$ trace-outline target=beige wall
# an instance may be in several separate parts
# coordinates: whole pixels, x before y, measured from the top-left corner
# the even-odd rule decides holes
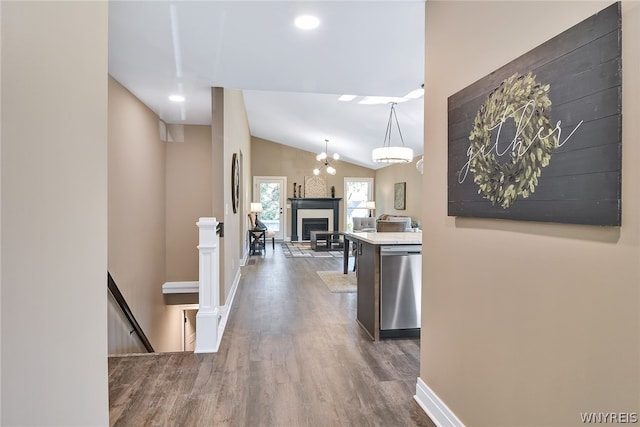
[[[184,139],[178,142],[167,142],[166,147],[166,173],[165,177],[166,193],[166,281],[198,281],[198,230],[196,223],[200,217],[212,216],[211,126],[200,126],[190,125],[184,127]]]
[[[225,204],[225,164],[224,129],[224,88],[218,87],[211,88],[212,110],[212,129],[211,140],[212,148],[211,152],[212,176],[212,215],[220,222],[225,222],[225,210],[228,211],[231,207]],[[219,263],[220,269],[219,280],[223,285],[226,281],[225,254],[225,238],[219,238],[219,245],[220,254]],[[221,286],[219,297],[221,302],[225,300],[225,286]]]
[[[422,220],[422,212],[421,214],[423,196],[422,185],[422,176],[415,167],[416,163],[422,156],[414,158],[413,163],[401,164],[393,164],[377,170],[375,177],[375,186],[376,216],[383,214],[387,214],[409,216],[416,220]],[[406,182],[406,210],[396,210],[394,207],[394,185],[401,182]]]
[[[244,164],[240,165],[241,175],[241,185],[246,186],[250,171],[246,166],[247,159],[250,159],[250,132],[242,92],[237,90],[218,88],[212,88],[213,121],[212,126],[213,213],[219,220],[224,222],[224,238],[220,239],[221,255],[221,293],[220,298],[221,304],[225,304],[230,294],[230,290],[239,278],[241,261],[244,257],[244,237],[246,233],[246,209],[246,189],[241,193],[238,212],[233,212],[231,185],[232,154],[236,153]]]
[[[312,171],[318,164],[315,158],[317,154],[273,142],[252,136],[251,141],[251,171],[253,176],[286,176],[288,181],[287,197],[293,197],[293,182],[304,184],[304,176],[313,176]],[[374,170],[339,160],[335,165],[337,171],[336,175],[326,175],[328,188],[335,185],[336,197],[344,198],[344,177],[367,177],[374,178],[376,174]],[[291,236],[290,208],[287,213],[288,223],[286,227],[287,238]],[[340,202],[340,222],[342,227],[344,219],[344,201]]]
[[[162,285],[165,281],[166,214],[165,181],[166,144],[160,140],[158,117],[114,79],[109,77],[109,140],[108,175],[109,179],[108,222],[108,268],[135,316],[156,351],[175,351],[181,349],[181,314],[175,307],[167,306],[163,300]],[[110,331],[109,344],[110,354],[123,352],[115,346],[122,341],[115,331]],[[118,333],[129,333],[122,330]]]
[[[640,410],[640,348],[639,335],[640,292],[640,169],[640,133],[636,118],[640,116],[640,3],[623,3],[623,226],[616,228],[447,217],[447,97],[610,4],[593,2],[462,2],[428,1],[426,6],[425,141],[424,189],[429,196],[423,200],[425,246],[423,254],[423,304],[420,376],[467,426],[580,426],[580,411],[624,412]]]
[[[243,195],[240,196],[240,206],[237,213],[233,214],[231,194],[231,163],[233,153],[237,153],[243,161],[251,149],[251,139],[246,111],[242,92],[238,90],[224,89],[224,145],[225,155],[224,170],[225,206],[230,206],[225,215],[225,266],[227,270],[225,274],[225,298],[224,303],[234,281],[239,275],[240,261],[243,256],[244,242],[243,238],[246,233],[246,205],[243,205]],[[241,166],[242,173],[241,184],[246,186],[250,170]]]
[[[106,2],[1,2],[1,126],[2,272],[1,278],[2,356],[2,425],[58,425],[73,426],[108,425],[107,333],[106,324],[107,215],[107,39],[108,10]]]

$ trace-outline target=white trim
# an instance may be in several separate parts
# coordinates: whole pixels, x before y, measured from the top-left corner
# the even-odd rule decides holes
[[[437,427],[466,427],[447,406],[427,385],[421,378],[417,378],[416,395],[414,395],[414,399],[431,419]]]
[[[163,294],[191,293],[199,293],[199,281],[182,281],[180,282],[165,282],[162,287]]]
[[[334,210],[332,209],[297,209],[297,219],[298,241],[303,241],[302,233],[302,229],[303,219],[327,219],[328,223],[328,230],[335,230],[333,222]]]
[[[218,313],[220,308],[216,307],[205,312],[199,310],[196,316],[196,345],[194,353],[213,353],[217,352],[219,342],[221,338],[218,333],[220,321],[222,316]],[[202,339],[203,333],[198,338],[198,330],[205,331],[215,331],[216,333],[206,335],[207,338],[213,338],[208,340]]]
[[[219,348],[226,326],[230,311],[235,298],[236,292],[240,281],[241,275],[240,269],[238,269],[236,273],[232,287],[226,299],[224,306],[219,307],[219,313],[220,319],[218,325],[218,338],[216,346],[214,351],[217,352]]]
[[[348,200],[347,202],[349,196],[348,191],[348,186],[349,182],[367,182],[369,186],[369,201],[375,201],[376,197],[375,188],[375,178],[371,177],[343,177],[343,196],[344,200],[343,221],[343,229],[346,230],[348,229]],[[380,208],[380,204],[378,201],[378,208]]]
[[[199,308],[196,317],[196,340],[195,353],[202,353],[215,352],[221,337],[218,334],[221,317],[219,308],[220,304],[219,251],[219,237],[216,232],[217,223],[216,218],[201,217],[196,224],[199,229],[199,242],[198,246],[199,254],[199,290],[198,294]]]
[[[216,336],[217,340],[213,348],[204,349],[200,348],[198,352],[217,352],[219,348],[226,326],[230,311],[235,298],[236,292],[240,281],[241,275],[240,269],[238,269],[231,289],[226,301],[225,305],[216,307],[214,315],[211,318],[210,322],[215,321],[217,325],[218,332]],[[166,282],[163,286],[163,294],[184,293],[198,293],[199,281],[193,282]],[[185,308],[192,309],[198,309],[198,304],[180,306],[184,310]]]

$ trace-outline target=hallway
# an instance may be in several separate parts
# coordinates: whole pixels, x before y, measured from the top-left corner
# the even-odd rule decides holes
[[[266,255],[250,257],[249,265],[242,268],[242,276],[219,353],[203,355],[180,353],[109,357],[110,425],[122,426],[158,425],[213,426],[433,426],[413,399],[419,370],[419,339],[402,339],[371,342],[355,321],[356,293],[331,293],[315,272],[322,270],[341,270],[341,258],[284,258],[280,245],[276,245],[275,251],[268,247]]]

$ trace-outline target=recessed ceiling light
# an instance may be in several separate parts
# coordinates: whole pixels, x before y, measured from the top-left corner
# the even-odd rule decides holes
[[[363,104],[374,105],[379,104],[398,103],[405,102],[409,99],[402,97],[395,97],[373,96],[367,96],[358,103]]]
[[[351,101],[357,97],[356,95],[348,95],[346,94],[341,96],[337,99],[340,101],[347,102]]]
[[[175,102],[183,102],[185,101],[185,97],[181,95],[170,95],[169,98],[170,101]]]
[[[320,22],[318,18],[314,16],[310,15],[302,15],[295,18],[294,22],[297,27],[304,30],[309,30],[314,29],[318,27]]]

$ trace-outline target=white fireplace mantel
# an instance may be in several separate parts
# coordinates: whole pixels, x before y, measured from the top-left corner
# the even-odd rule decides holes
[[[298,218],[302,211],[303,215],[307,215],[306,211],[312,210],[316,212],[306,218],[323,218],[322,214],[317,211],[331,211],[329,225],[330,230],[340,230],[339,215],[339,203],[342,198],[290,198],[292,212],[291,219],[291,241],[300,241],[299,231],[301,230],[301,219]]]
[[[327,219],[328,221],[328,230],[334,230],[333,221],[333,209],[299,209],[297,213],[297,229],[300,230],[299,240],[302,240],[302,227],[303,219],[316,219],[314,218]]]

